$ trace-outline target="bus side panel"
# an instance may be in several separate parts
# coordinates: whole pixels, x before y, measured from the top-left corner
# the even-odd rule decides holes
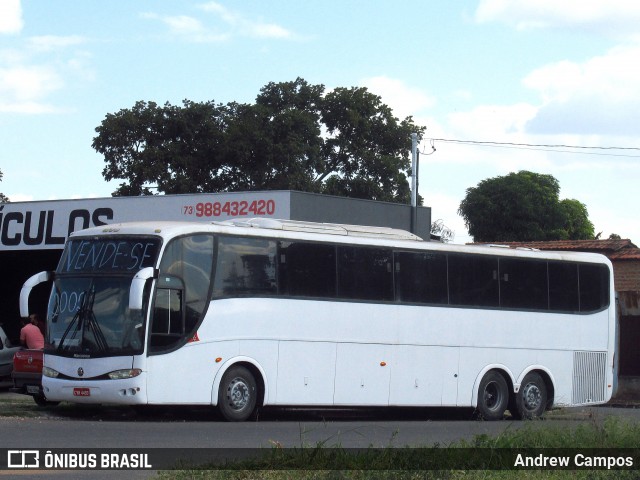
[[[148,397],[148,404],[210,404],[212,387],[215,376],[221,365],[215,361],[216,357],[229,358],[238,355],[238,342],[190,342],[176,351],[147,357],[148,379],[147,383]]]
[[[314,342],[280,341],[279,348],[276,403],[283,405],[333,405],[334,397],[334,381],[336,362],[336,344],[328,342]]]
[[[245,357],[262,372],[265,390],[264,405],[274,404],[277,394],[278,364],[278,356],[279,342],[275,340],[243,340],[239,342],[239,355]],[[215,400],[217,404],[217,396]]]
[[[456,406],[458,389],[459,347],[415,346],[398,345],[394,347],[394,357],[390,388],[389,404],[399,406]]]
[[[339,405],[384,406],[389,404],[389,390],[393,349],[392,345],[341,343],[337,347],[334,404]]]

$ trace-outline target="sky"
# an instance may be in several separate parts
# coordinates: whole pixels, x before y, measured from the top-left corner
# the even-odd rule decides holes
[[[457,210],[467,190],[483,180],[523,170],[555,176],[561,187],[560,198],[576,199],[585,204],[596,232],[606,239],[612,232],[640,244],[640,2],[621,0],[368,0],[243,0],[146,0],[111,2],[89,0],[0,0],[0,170],[3,174],[0,190],[13,201],[43,200],[110,196],[120,182],[103,180],[104,160],[91,146],[95,131],[107,114],[130,108],[139,100],[178,104],[183,100],[251,103],[266,83],[290,81],[300,77],[313,84],[323,84],[327,88],[363,86],[381,97],[399,119],[409,116],[428,129],[420,143],[419,192],[433,216],[455,232],[455,244],[472,241]]]

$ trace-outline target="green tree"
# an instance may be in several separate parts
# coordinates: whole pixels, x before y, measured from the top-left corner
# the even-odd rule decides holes
[[[563,222],[563,227],[561,231],[567,233],[567,238],[572,239],[594,239],[594,226],[588,217],[587,206],[575,199],[565,199],[560,201],[560,206]]]
[[[527,171],[520,172],[483,180],[475,187],[468,188],[458,211],[463,218],[470,234],[476,242],[525,241],[573,239],[594,239],[594,228],[588,217],[586,206],[576,200],[559,200],[560,184],[552,175],[539,174]]]
[[[8,197],[7,197],[2,193],[0,193],[0,203],[7,203],[10,201]],[[2,181],[3,175],[2,171],[0,169],[0,181]]]
[[[399,121],[381,99],[364,88],[339,88],[327,93],[323,85],[312,85],[300,78],[292,82],[270,83],[264,86],[252,104],[183,101],[182,106],[139,101],[132,108],[105,115],[91,146],[103,156],[106,163],[103,173],[105,180],[124,179],[113,195],[144,195],[155,193],[184,193],[284,189],[289,189],[387,201],[408,202],[410,195],[409,185],[411,133],[417,131],[420,137],[426,128],[415,125],[411,117]]]
[[[92,146],[103,155],[106,163],[103,173],[105,180],[126,179],[113,194],[119,196],[153,194],[151,186],[161,193],[193,193],[205,191],[214,183],[211,173],[223,168],[221,149],[223,143],[223,129],[228,121],[229,108],[212,102],[197,103],[184,100],[182,108],[168,104],[160,106],[153,102],[136,102],[133,108],[121,110],[114,114],[108,114],[96,131],[99,135],[94,138]]]

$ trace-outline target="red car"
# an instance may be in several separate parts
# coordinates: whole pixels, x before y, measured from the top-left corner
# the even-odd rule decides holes
[[[33,396],[35,402],[41,406],[52,405],[58,402],[48,402],[45,397],[42,388],[41,382],[43,362],[43,350],[37,350],[23,349],[14,353],[12,377],[14,386],[9,391]]]

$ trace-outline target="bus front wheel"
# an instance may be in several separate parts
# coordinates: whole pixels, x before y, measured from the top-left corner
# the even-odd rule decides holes
[[[495,371],[489,371],[483,378],[480,384],[478,394],[477,410],[481,417],[486,420],[498,420],[502,419],[507,408],[508,404],[509,394],[507,382],[501,374]]]
[[[525,375],[515,399],[515,405],[518,417],[522,419],[532,419],[541,417],[546,408],[547,402],[547,387],[542,377],[537,372],[532,372]]]
[[[256,407],[257,399],[257,386],[255,378],[249,370],[242,366],[233,366],[223,375],[219,390],[218,409],[226,421],[243,421],[248,419],[253,413]]]

